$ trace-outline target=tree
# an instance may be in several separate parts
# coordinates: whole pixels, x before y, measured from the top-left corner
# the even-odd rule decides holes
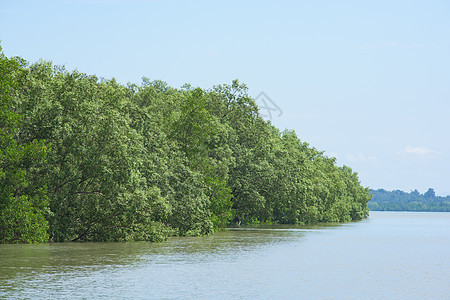
[[[429,188],[425,194],[424,195],[425,197],[430,198],[434,198],[436,196],[435,193],[434,189],[433,188]]]
[[[0,176],[0,243],[44,242],[48,241],[48,223],[45,217],[48,206],[48,200],[45,193],[46,187],[42,186],[34,190],[28,188],[32,180],[29,170],[45,161],[47,149],[45,141],[34,140],[28,143],[19,143],[17,138],[20,132],[21,117],[16,111],[16,103],[13,96],[18,86],[16,79],[17,73],[21,72],[24,61],[19,59],[10,59],[6,58],[0,48]]]
[[[141,172],[145,151],[142,136],[132,128],[130,119],[127,113],[129,104],[129,91],[114,80],[100,81],[94,76],[88,76],[77,71],[69,72],[55,68],[50,63],[41,62],[31,66],[22,78],[20,97],[22,110],[28,111],[21,137],[24,141],[45,138],[54,145],[48,156],[48,162],[40,171],[42,181],[48,184],[51,214],[49,217],[51,241],[80,240],[104,241],[137,239],[153,240],[162,238],[158,235],[150,234],[154,228],[165,228],[155,217],[155,211],[164,210],[164,200],[159,189],[155,187],[149,187]],[[139,234],[138,230],[148,231]]]
[[[145,78],[140,86],[134,84],[120,85],[114,79],[106,80],[75,71],[69,72],[44,60],[26,67],[19,60],[2,59],[2,74],[13,74],[2,79],[2,100],[0,161],[3,197],[0,204],[3,228],[21,228],[17,224],[33,224],[20,232],[7,234],[24,237],[26,232],[49,229],[50,241],[93,241],[162,240],[171,235],[201,235],[225,228],[233,218],[238,223],[287,223],[304,224],[318,222],[359,220],[367,215],[368,190],[361,186],[357,174],[347,167],[336,167],[336,161],[299,139],[294,131],[281,131],[258,116],[258,108],[247,92],[247,87],[237,81],[205,90],[187,85],[180,89],[172,88],[162,81],[151,81]]]
[[[368,207],[372,210],[389,211],[443,211],[441,212],[450,211],[450,196],[444,197],[436,196],[433,189],[429,189],[426,194],[420,194],[416,189],[408,193],[399,190],[393,191],[388,191],[381,189],[377,190],[372,190],[371,193],[373,195],[372,200],[368,203]]]

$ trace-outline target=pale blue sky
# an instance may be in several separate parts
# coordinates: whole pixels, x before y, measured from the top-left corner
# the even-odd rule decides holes
[[[373,188],[412,190],[416,188],[422,193],[432,186],[440,196],[450,194],[450,1],[384,1],[249,1],[75,0],[43,1],[0,0],[0,37],[4,52],[9,56],[19,55],[32,63],[42,58],[73,69],[107,78],[115,77],[118,81],[140,83],[142,76],[165,81],[175,88],[187,83],[204,88],[238,79],[249,86],[250,95],[256,97],[262,90],[283,112],[282,116],[274,115],[271,121],[281,129],[294,129],[301,138],[330,156],[337,156],[339,165],[346,164],[358,172],[363,185]]]

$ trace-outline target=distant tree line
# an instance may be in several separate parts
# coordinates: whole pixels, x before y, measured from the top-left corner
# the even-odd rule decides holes
[[[372,198],[368,203],[369,209],[375,211],[412,211],[435,212],[450,212],[450,196],[443,197],[435,195],[434,189],[430,188],[424,194],[420,194],[417,189],[408,193],[399,190],[387,191],[383,189],[371,190]]]
[[[49,62],[42,61],[30,65],[21,58],[7,58],[0,50],[1,101],[0,128],[0,243],[63,241],[128,241],[133,240],[160,241],[170,236],[208,234],[232,224],[273,223],[306,224],[318,222],[342,222],[363,219],[368,213],[369,190],[361,186],[357,174],[348,167],[336,167],[336,161],[302,141],[290,130],[281,131],[260,117],[255,102],[248,96],[246,86],[235,81],[206,90],[185,85],[182,89],[172,88],[165,83],[144,78],[142,84],[123,84],[74,71],[68,71]]]

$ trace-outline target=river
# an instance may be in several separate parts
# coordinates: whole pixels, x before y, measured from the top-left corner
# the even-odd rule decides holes
[[[173,238],[163,243],[61,243],[37,245],[0,245],[0,299],[450,299],[450,213],[371,212],[370,217],[362,222],[312,226],[273,226],[230,229],[210,236]]]

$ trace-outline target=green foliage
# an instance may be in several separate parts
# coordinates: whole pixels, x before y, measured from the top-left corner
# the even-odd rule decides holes
[[[368,189],[361,187],[357,175],[350,168],[335,166],[335,159],[327,157],[298,138],[293,130],[281,132],[259,116],[256,104],[247,94],[247,87],[237,81],[205,90],[187,85],[180,89],[171,88],[163,82],[144,79],[141,85],[122,85],[113,80],[104,80],[75,71],[69,72],[48,62],[41,61],[29,66],[23,62],[17,63],[9,81],[2,79],[2,94],[14,96],[2,104],[2,168],[2,196],[1,208],[3,232],[19,241],[127,241],[134,240],[161,241],[172,235],[204,235],[226,227],[232,222],[239,224],[280,223],[302,224],[359,220],[367,216]],[[2,57],[2,63],[12,61]],[[3,242],[14,242],[8,238]]]
[[[78,240],[106,241],[113,240],[129,240],[131,236],[138,238],[134,231],[137,226],[148,226],[159,220],[153,218],[155,210],[165,210],[165,204],[157,188],[147,186],[146,179],[140,172],[146,152],[141,135],[133,128],[127,112],[129,105],[128,90],[114,81],[100,81],[94,76],[87,76],[76,71],[70,72],[55,70],[49,63],[41,62],[30,67],[25,75],[21,77],[22,87],[19,97],[26,116],[22,136],[23,140],[46,138],[53,146],[48,158],[48,164],[40,170],[42,180],[48,183],[51,213],[49,219],[51,241]],[[145,239],[144,234],[138,237]]]
[[[44,216],[48,210],[48,200],[45,194],[45,185],[38,186],[34,189],[28,189],[35,179],[32,175],[34,168],[45,161],[47,148],[44,141],[32,140],[24,144],[17,138],[20,132],[21,119],[16,110],[16,103],[13,95],[18,86],[16,75],[21,72],[21,65],[23,61],[19,59],[9,59],[4,56],[0,48],[0,243],[21,243],[44,242],[48,240],[48,223]]]
[[[434,189],[430,188],[425,194],[421,194],[416,190],[407,193],[399,190],[387,191],[383,189],[371,190],[371,194],[373,195],[372,200],[367,204],[370,210],[379,211],[417,211],[446,212],[450,212],[450,196],[442,197],[435,195]]]

